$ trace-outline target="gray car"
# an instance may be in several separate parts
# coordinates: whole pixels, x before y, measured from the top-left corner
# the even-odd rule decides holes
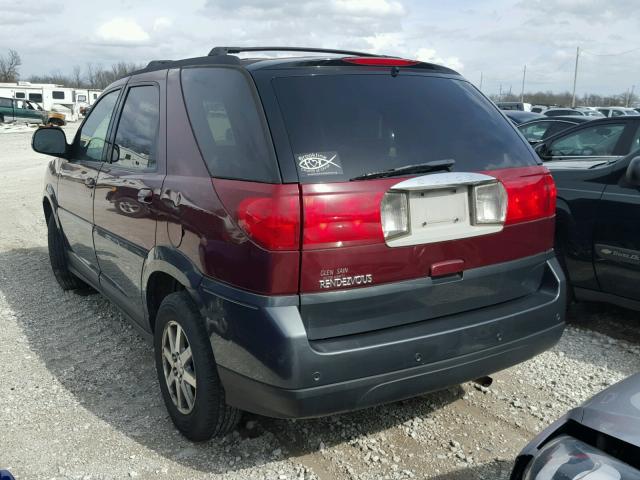
[[[634,375],[602,391],[584,404],[572,410],[551,425],[526,446],[517,458],[510,480],[632,480],[640,479],[640,373]]]

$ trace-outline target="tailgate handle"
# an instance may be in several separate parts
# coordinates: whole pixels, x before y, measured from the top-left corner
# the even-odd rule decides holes
[[[450,260],[434,263],[430,266],[430,277],[439,277],[456,274],[461,274],[464,269],[464,260],[460,259],[453,259],[455,260]]]

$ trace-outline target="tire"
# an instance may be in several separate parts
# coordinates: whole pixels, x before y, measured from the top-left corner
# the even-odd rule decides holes
[[[55,277],[58,283],[63,290],[71,290],[86,289],[89,287],[85,283],[69,271],[64,239],[58,227],[52,214],[48,221],[48,249],[51,266]]]
[[[0,115],[0,123],[4,123],[4,116],[2,115]]]
[[[187,292],[182,291],[169,294],[162,302],[157,314],[154,338],[154,346],[157,375],[165,405],[175,426],[186,437],[195,442],[205,441],[214,436],[222,436],[232,431],[240,420],[241,412],[237,409],[226,404],[224,389],[220,381],[211,345],[201,316]],[[179,374],[187,391],[181,388],[182,403],[177,397],[178,379]],[[170,362],[163,351],[167,346],[174,363]],[[190,348],[191,356],[184,356],[187,344]],[[172,387],[169,387],[171,372],[177,372],[173,377]],[[190,358],[182,363],[177,361],[179,357]],[[175,346],[176,338],[182,339]],[[168,338],[174,338],[173,343]],[[185,380],[191,376],[191,381]],[[179,326],[181,333],[177,333]],[[182,355],[178,355],[182,348]],[[188,395],[191,401],[189,406]]]

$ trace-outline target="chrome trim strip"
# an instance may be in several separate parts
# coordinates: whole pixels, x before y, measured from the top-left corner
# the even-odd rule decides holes
[[[487,183],[497,182],[497,178],[482,174],[470,172],[447,172],[445,173],[430,174],[412,178],[398,183],[392,186],[390,190],[412,191],[419,190],[429,190],[442,189],[450,187],[456,187],[464,185],[475,185]]]

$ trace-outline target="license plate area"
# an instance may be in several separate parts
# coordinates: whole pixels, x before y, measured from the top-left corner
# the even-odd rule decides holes
[[[387,240],[387,245],[391,247],[398,247],[441,242],[500,232],[504,227],[500,224],[475,225],[472,220],[473,216],[471,194],[473,186],[489,178],[478,174],[460,174],[448,173],[421,177],[400,183],[391,189],[398,191],[405,191],[408,196],[409,220],[410,231],[406,235]]]

